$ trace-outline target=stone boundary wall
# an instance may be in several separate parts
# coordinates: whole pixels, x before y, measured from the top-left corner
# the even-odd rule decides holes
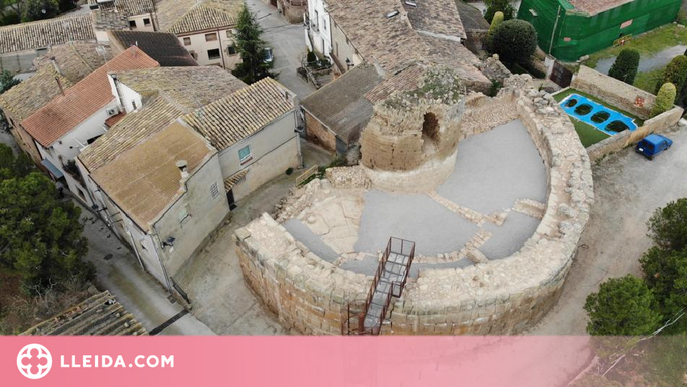
[[[393,303],[381,333],[400,335],[517,334],[536,324],[556,302],[576,251],[579,239],[588,219],[593,197],[593,184],[589,158],[565,113],[553,103],[549,111],[536,106],[533,100],[540,97],[537,91],[512,88],[500,95],[505,96],[509,93],[514,100],[513,109],[528,129],[549,170],[549,193],[546,213],[534,236],[526,242],[523,248],[511,257],[461,269],[422,269],[417,280],[409,280],[403,297]],[[281,323],[304,334],[341,334],[343,312],[348,304],[365,299],[373,278],[338,268],[314,255],[301,243],[296,240],[279,224],[266,214],[235,233],[236,249],[246,281],[264,303],[278,315]]]
[[[645,121],[644,125],[635,131],[625,131],[617,135],[610,137],[587,148],[591,162],[595,162],[602,159],[609,154],[617,152],[627,147],[635,144],[650,134],[655,133],[663,133],[678,124],[678,123],[685,111],[681,108],[676,106],[672,109],[660,115]]]
[[[614,106],[624,110],[644,119],[649,117],[656,98],[653,94],[647,92],[603,74],[591,68],[581,65],[579,71],[574,77],[569,87],[589,94],[605,101]],[[638,97],[644,100],[643,106],[639,106],[635,103]]]

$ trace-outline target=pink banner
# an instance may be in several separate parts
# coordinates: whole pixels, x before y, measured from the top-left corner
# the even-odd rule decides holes
[[[293,386],[304,387],[343,386],[471,386],[548,387],[565,386],[588,365],[592,357],[588,337],[372,337],[368,338],[330,337],[136,337],[119,338],[99,337],[0,337],[0,370],[3,386],[143,386]]]

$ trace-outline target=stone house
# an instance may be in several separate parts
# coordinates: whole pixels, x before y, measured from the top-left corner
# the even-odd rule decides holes
[[[55,180],[61,181],[72,192],[90,206],[94,203],[86,190],[84,180],[73,161],[85,147],[107,132],[108,125],[120,114],[119,102],[112,93],[107,72],[128,69],[155,67],[160,65],[134,46],[108,62],[74,85],[68,88],[60,87],[60,94],[50,102],[23,120],[19,124],[31,138],[40,157],[40,162],[50,173]]]
[[[156,9],[154,0],[89,0],[88,3],[92,11],[94,27],[98,41],[106,42],[108,38],[107,32],[114,30],[156,31],[155,10]]]
[[[232,30],[236,24],[238,15],[244,5],[243,0],[161,0],[157,6],[157,12],[159,23],[159,31],[172,33],[176,35],[181,43],[191,54],[200,65],[216,65],[227,69],[231,69],[242,60],[235,49]]]

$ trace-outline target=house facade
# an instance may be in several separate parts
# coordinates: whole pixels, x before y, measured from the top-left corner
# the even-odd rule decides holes
[[[327,8],[327,4],[325,0],[310,0],[307,5],[307,15],[305,29],[305,33],[306,45],[310,51],[315,51],[331,59],[332,45],[332,31],[331,20]]]

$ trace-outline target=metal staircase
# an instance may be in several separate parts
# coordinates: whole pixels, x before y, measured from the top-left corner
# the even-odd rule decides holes
[[[373,280],[371,288],[365,301],[362,305],[348,304],[345,313],[342,331],[342,335],[379,335],[392,299],[401,297],[407,281],[410,268],[415,256],[415,243],[397,238],[390,238]]]

